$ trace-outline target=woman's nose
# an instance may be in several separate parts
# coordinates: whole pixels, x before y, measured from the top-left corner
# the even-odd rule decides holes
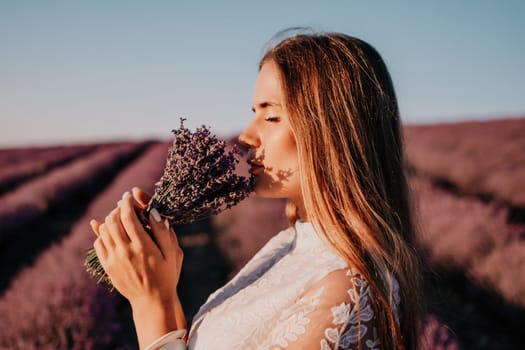
[[[244,132],[239,135],[238,140],[240,145],[245,147],[249,147],[248,141],[246,137],[246,135]]]
[[[253,148],[258,147],[259,143],[259,139],[253,129],[251,124],[239,135],[238,140],[241,145],[245,147],[251,147]]]

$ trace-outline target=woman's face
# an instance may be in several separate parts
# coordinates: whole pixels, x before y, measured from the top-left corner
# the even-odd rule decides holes
[[[302,197],[300,181],[298,154],[294,135],[290,126],[287,112],[284,106],[284,97],[278,67],[273,61],[270,60],[263,64],[256,81],[252,108],[254,115],[251,122],[239,138],[240,142],[250,148],[248,154],[249,172],[255,176],[254,188],[256,193],[264,197],[279,198],[288,198],[300,206],[302,202]]]

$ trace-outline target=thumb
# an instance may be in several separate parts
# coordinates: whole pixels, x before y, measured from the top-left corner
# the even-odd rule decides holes
[[[150,224],[153,234],[155,240],[163,256],[166,257],[169,253],[171,249],[171,241],[172,243],[171,235],[174,235],[170,229],[168,219],[163,220],[157,209],[153,208],[150,213]]]

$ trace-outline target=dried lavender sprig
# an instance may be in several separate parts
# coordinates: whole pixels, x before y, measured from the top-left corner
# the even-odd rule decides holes
[[[153,195],[147,206],[139,215],[146,230],[150,231],[147,219],[151,210],[155,207],[162,217],[169,220],[171,225],[189,223],[216,214],[235,205],[248,196],[252,189],[252,178],[248,179],[235,173],[236,166],[239,162],[240,150],[235,146],[230,150],[226,152],[226,142],[211,133],[209,129],[203,126],[192,132],[184,126],[184,119],[181,118],[179,129],[173,130],[174,140],[169,150],[163,174],[160,180],[156,183]],[[85,265],[88,272],[94,276],[98,282],[107,282],[111,287],[111,282],[101,265],[95,251],[91,249],[87,254]]]

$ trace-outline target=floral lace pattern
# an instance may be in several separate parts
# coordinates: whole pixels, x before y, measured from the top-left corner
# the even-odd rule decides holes
[[[356,270],[348,267],[343,259],[319,238],[310,224],[300,222],[293,228],[287,229],[276,236],[226,285],[211,295],[194,318],[188,344],[189,349],[278,349],[282,350],[315,349],[329,350],[342,349],[380,349],[372,306],[372,295],[369,286]],[[395,280],[391,277],[392,301],[399,300]],[[392,309],[396,312],[395,302]]]
[[[349,289],[348,292],[350,299],[348,303],[344,302],[336,306],[331,309],[333,318],[332,322],[334,326],[325,330],[325,339],[322,339],[320,343],[322,350],[331,350],[334,348],[329,344],[334,344],[337,349],[353,349],[360,345],[365,344],[367,349],[373,349],[378,348],[379,342],[373,324],[374,313],[370,304],[371,295],[368,284],[363,280],[359,278],[356,270],[347,270],[346,276],[350,276],[355,287],[354,289]]]

